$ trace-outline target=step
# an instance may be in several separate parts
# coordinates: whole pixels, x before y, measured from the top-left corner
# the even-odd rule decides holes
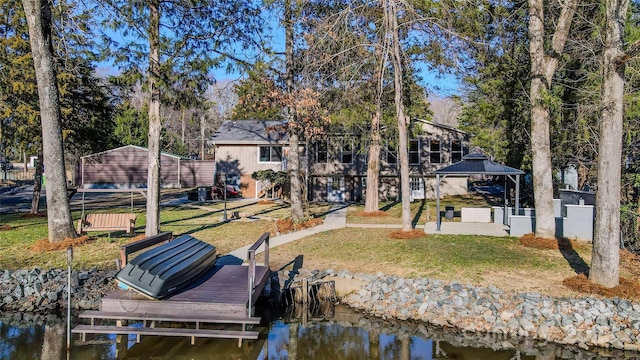
[[[194,315],[193,316],[185,315],[160,314],[148,313],[122,312],[107,312],[103,311],[87,310],[80,314],[79,317],[93,320],[98,319],[127,320],[150,321],[166,321],[179,322],[202,323],[233,324],[260,324],[262,318],[258,317],[234,317]]]
[[[173,336],[184,337],[207,338],[245,339],[258,339],[259,332],[255,331],[222,330],[202,329],[168,328],[132,327],[125,326],[79,325],[72,330],[72,333],[83,334],[106,334],[127,335],[150,336]]]

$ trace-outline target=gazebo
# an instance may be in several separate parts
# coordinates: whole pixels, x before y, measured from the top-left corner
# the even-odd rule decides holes
[[[480,175],[503,176],[515,182],[516,187],[515,202],[515,210],[517,215],[519,212],[519,190],[520,176],[525,174],[523,171],[492,161],[484,154],[477,152],[473,152],[463,157],[462,161],[456,163],[435,171],[436,177],[436,216],[437,226],[436,231],[441,231],[440,196],[440,187],[441,181],[445,179],[448,175]]]

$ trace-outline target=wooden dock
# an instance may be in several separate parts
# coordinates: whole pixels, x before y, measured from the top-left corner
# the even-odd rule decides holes
[[[258,332],[247,330],[247,326],[259,324],[261,319],[253,316],[254,305],[269,279],[269,234],[265,233],[248,251],[249,264],[223,264],[217,265],[186,288],[170,297],[162,300],[151,299],[131,290],[118,290],[105,296],[101,301],[100,311],[86,311],[79,316],[90,320],[90,324],[76,326],[71,332],[80,334],[84,341],[86,334],[134,334],[138,337],[145,335],[191,337],[192,345],[196,338],[217,338],[258,339]],[[265,248],[265,261],[263,265],[256,264],[255,253],[263,244]],[[123,325],[136,322],[136,327]],[[115,325],[103,325],[114,321]],[[228,329],[234,326],[238,329]]]

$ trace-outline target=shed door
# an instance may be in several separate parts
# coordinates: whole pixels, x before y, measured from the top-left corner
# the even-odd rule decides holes
[[[411,194],[411,198],[410,201],[412,201],[416,199],[425,199],[424,184],[424,182],[422,178],[411,178],[410,181]]]

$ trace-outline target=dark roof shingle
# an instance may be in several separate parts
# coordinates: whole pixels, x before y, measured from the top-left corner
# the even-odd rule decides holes
[[[286,121],[271,120],[240,120],[236,121],[226,120],[209,140],[210,143],[219,144],[254,144],[267,143],[271,144],[275,143],[280,144],[287,143],[288,139],[288,134],[286,131]]]

